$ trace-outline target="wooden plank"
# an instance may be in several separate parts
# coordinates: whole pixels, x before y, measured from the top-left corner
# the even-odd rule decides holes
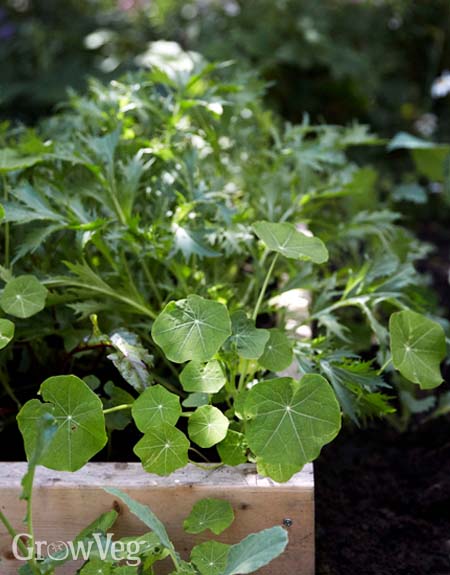
[[[113,497],[102,490],[104,486],[118,487],[151,508],[163,521],[178,550],[186,557],[194,544],[209,537],[188,535],[183,532],[182,523],[196,501],[205,497],[227,498],[235,509],[236,521],[218,539],[227,543],[235,543],[250,533],[269,527],[283,524],[283,520],[289,519],[293,522],[289,530],[289,545],[287,551],[269,566],[259,572],[265,575],[314,575],[314,482],[312,465],[307,466],[287,483],[278,484],[267,478],[258,477],[253,465],[242,465],[234,468],[226,467],[213,471],[202,470],[191,465],[164,478],[146,473],[138,463],[90,463],[76,473],[57,472],[42,468],[38,469],[35,482],[34,511],[36,538],[48,542],[69,541],[100,514],[117,505]],[[18,531],[26,532],[23,521],[25,513],[24,502],[19,502],[20,480],[26,468],[26,463],[0,463],[0,507]],[[0,524],[0,575],[16,575],[21,562],[12,557],[10,537]],[[115,537],[142,534],[147,528],[120,503],[120,516],[114,530]],[[57,570],[58,575],[74,575],[76,564],[73,562]],[[161,575],[168,572],[168,566],[164,566],[156,572]]]

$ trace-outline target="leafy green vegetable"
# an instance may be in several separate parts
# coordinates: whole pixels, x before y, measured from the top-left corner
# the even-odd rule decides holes
[[[36,399],[29,400],[20,411],[17,417],[19,428],[23,436],[27,457],[30,458],[36,447],[39,435],[38,421],[46,415],[51,416],[57,423],[57,430],[40,457],[39,463],[52,469],[67,471],[75,471],[79,469],[92,457],[103,448],[107,441],[107,436],[105,430],[105,421],[101,401],[82,380],[72,375],[66,376],[55,376],[48,379],[41,385],[40,392],[45,404]]]
[[[431,389],[441,384],[442,378],[440,370],[440,364],[446,353],[445,335],[441,326],[435,322],[421,315],[411,311],[401,311],[391,315],[389,327],[391,339],[392,356],[394,367],[399,370],[404,377],[417,384],[424,389]]]
[[[220,534],[231,525],[234,520],[234,513],[232,507],[228,501],[221,499],[206,498],[201,500],[195,504],[190,514],[184,521],[184,528],[186,532],[195,534],[200,533],[208,529],[218,536]]]
[[[159,384],[144,391],[134,403],[132,409],[132,416],[139,430],[145,433],[164,424],[175,425],[181,414],[181,408],[179,399],[175,394],[171,393]]]
[[[230,546],[226,544],[214,541],[207,541],[197,545],[192,549],[190,559],[200,573],[202,575],[221,575],[225,569]]]
[[[244,434],[229,429],[225,438],[216,447],[222,462],[227,465],[235,466],[247,462],[247,447]]]
[[[0,297],[0,304],[4,311],[9,314],[19,318],[27,318],[36,314],[44,309],[48,291],[39,281],[37,278],[31,275],[23,275],[8,281]]]
[[[0,350],[5,348],[11,341],[14,337],[15,327],[14,323],[9,320],[5,319],[0,319]]]
[[[258,360],[259,364],[264,368],[274,372],[281,371],[285,369],[291,365],[293,357],[292,345],[285,333],[282,332],[276,329],[271,329],[269,332],[269,339],[266,344],[263,353]]]
[[[208,448],[222,441],[226,436],[229,425],[229,420],[217,407],[206,405],[197,408],[194,413],[189,417],[188,428],[189,437],[198,445],[204,448]]]
[[[248,418],[246,436],[250,447],[258,457],[262,458],[265,464],[290,464],[299,470],[302,466],[316,458],[322,447],[336,436],[341,426],[340,408],[330,385],[324,378],[318,375],[305,375],[299,383],[290,378],[283,378],[260,382],[249,391],[245,404],[245,413]]]
[[[236,347],[237,352],[239,356],[245,359],[258,359],[263,353],[269,337],[269,332],[264,329],[257,329],[254,322],[248,318],[244,311],[240,310],[231,315],[232,329],[232,335],[230,339]]]
[[[278,252],[288,258],[297,259],[309,259],[315,263],[325,263],[328,259],[328,252],[325,246],[321,240],[317,238],[309,236],[297,230],[293,224],[285,223],[256,222],[253,227],[257,235],[263,242],[269,250]]]
[[[239,543],[232,546],[229,551],[227,563],[223,575],[234,575],[251,573],[256,571],[267,564],[284,551],[288,542],[288,536],[285,530],[281,527],[277,526],[248,536]]]
[[[198,361],[193,360],[186,365],[180,375],[180,381],[183,388],[186,392],[207,393],[216,393],[221,390],[226,383],[226,377],[219,361],[213,359],[205,364]]]
[[[177,363],[182,363],[190,360],[207,361],[213,356],[231,333],[231,325],[229,316],[225,306],[217,302],[207,300],[196,295],[190,295],[185,299],[169,303],[155,321],[152,327],[152,336],[155,341],[163,350],[167,358]]]
[[[151,427],[135,446],[134,451],[141,460],[144,469],[150,473],[155,473],[159,475],[167,475],[184,466],[188,463],[188,455],[189,441],[182,432],[168,423],[165,423],[157,427]]]

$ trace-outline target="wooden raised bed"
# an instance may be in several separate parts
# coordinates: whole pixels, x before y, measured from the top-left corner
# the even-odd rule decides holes
[[[120,509],[120,516],[114,530],[116,536],[142,534],[147,528],[121,504],[116,503],[113,497],[103,491],[102,487],[113,486],[121,489],[141,502],[149,505],[165,524],[178,550],[187,556],[194,543],[209,538],[185,534],[182,529],[183,520],[189,513],[196,500],[206,497],[227,498],[235,509],[236,521],[219,539],[224,542],[235,543],[250,533],[276,525],[282,525],[284,520],[290,520],[288,548],[286,552],[260,572],[265,575],[314,575],[314,482],[312,465],[308,465],[287,483],[279,484],[257,475],[253,465],[242,465],[234,468],[226,467],[212,471],[203,470],[191,465],[164,478],[146,473],[138,463],[90,463],[76,473],[57,472],[42,468],[37,469],[34,497],[34,518],[37,539],[50,542],[69,541],[100,514],[114,506]],[[26,469],[26,463],[0,463],[0,507],[18,531],[26,531],[23,522],[25,511],[24,501],[18,501],[21,490],[21,479]],[[0,525],[0,575],[17,575],[18,568],[22,563],[12,557],[11,538]],[[58,575],[74,575],[76,564],[72,562],[57,570]],[[159,573],[169,572],[162,567]]]

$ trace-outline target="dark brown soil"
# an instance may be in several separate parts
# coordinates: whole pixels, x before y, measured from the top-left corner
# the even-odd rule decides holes
[[[450,417],[443,417],[401,435],[383,425],[376,428],[354,433],[347,431],[325,449],[315,465],[317,529],[317,575],[450,575]]]

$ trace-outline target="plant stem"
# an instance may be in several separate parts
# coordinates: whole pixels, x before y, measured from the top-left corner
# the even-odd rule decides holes
[[[266,275],[258,297],[252,316],[252,320],[256,320],[263,300],[266,290],[279,255],[277,252],[274,257]]]
[[[161,308],[162,304],[162,297],[158,287],[157,286],[149,269],[147,264],[143,258],[142,261],[142,267],[147,280],[154,294],[158,304]]]
[[[103,410],[103,414],[105,415],[107,414],[125,410],[127,409],[131,409],[133,404],[123,404],[121,405],[120,405],[109,408]]]
[[[17,537],[17,533],[16,531],[2,511],[0,509],[0,521],[2,522],[6,529],[9,534],[12,538],[13,539]],[[28,555],[28,550],[26,546],[23,541],[19,538],[17,538],[17,543],[19,548],[23,555],[24,556]]]
[[[30,537],[30,543],[28,547],[30,549],[31,547],[32,553],[30,563],[31,569],[35,575],[40,575],[40,571],[36,562],[35,551],[35,538],[33,524],[32,502],[33,492],[32,489],[27,499],[27,510],[26,515],[28,536]],[[34,482],[35,471],[35,467],[32,467],[29,472],[31,476],[30,482],[32,486]]]
[[[269,282],[278,258],[279,254],[276,253],[270,265],[266,275],[263,282],[259,295],[252,314],[252,320],[256,321],[259,312],[266,292],[267,288]],[[244,360],[243,363],[238,385],[238,391],[240,392],[244,387],[248,369],[249,364],[249,360]]]
[[[5,249],[4,258],[4,267],[9,269],[10,259],[10,229],[9,222],[5,222],[4,227],[5,225],[4,232],[4,251]],[[7,179],[5,175],[2,176],[3,188],[4,193],[3,195],[5,203],[8,201],[8,186]]]

